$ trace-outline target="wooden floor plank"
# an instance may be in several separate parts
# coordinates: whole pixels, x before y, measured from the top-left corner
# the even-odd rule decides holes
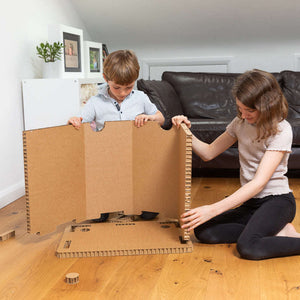
[[[161,273],[161,275],[149,299],[183,299],[188,294],[191,299],[197,295],[202,294],[206,287],[205,281],[197,277],[191,278],[191,272],[199,276],[203,277],[203,272],[205,272],[205,267],[200,260],[200,258],[196,257],[192,254],[178,254],[176,255],[168,256],[166,264]],[[195,284],[197,287],[195,290]]]

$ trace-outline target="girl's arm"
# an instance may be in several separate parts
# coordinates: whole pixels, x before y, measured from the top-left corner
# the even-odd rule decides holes
[[[207,161],[211,160],[223,152],[231,146],[237,141],[237,139],[231,136],[226,132],[224,132],[210,144],[203,142],[197,138],[193,135],[192,138],[192,144],[193,150],[202,160]],[[191,123],[186,116],[180,115],[179,115],[172,118],[172,124],[179,128],[179,127],[181,123],[185,123],[189,128],[191,127]]]
[[[183,224],[182,227],[189,230],[193,229],[203,223],[218,215],[243,203],[256,195],[263,190],[264,187],[270,179],[273,174],[283,158],[285,152],[281,151],[266,151],[261,161],[254,177],[254,178],[231,195],[213,204],[209,205],[202,206],[192,209],[181,216],[181,220]]]
[[[192,138],[192,144],[193,150],[203,161],[207,161],[211,160],[217,156],[222,153],[231,146],[238,140],[230,135],[225,131],[225,132],[218,137],[210,144],[205,143],[200,140],[193,135]]]

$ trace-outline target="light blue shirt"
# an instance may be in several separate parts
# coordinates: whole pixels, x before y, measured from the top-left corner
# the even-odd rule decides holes
[[[83,118],[82,122],[90,122],[95,121],[97,130],[101,130],[104,126],[105,121],[133,120],[134,120],[137,115],[144,114],[151,115],[155,114],[157,110],[156,106],[152,103],[148,97],[144,92],[137,90],[132,90],[130,94],[123,100],[121,104],[118,104],[116,100],[110,97],[108,93],[108,84],[103,84],[99,87],[99,91],[98,95],[91,97],[83,108],[81,113],[81,117]]]

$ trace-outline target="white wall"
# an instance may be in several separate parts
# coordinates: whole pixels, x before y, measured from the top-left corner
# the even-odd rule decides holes
[[[229,66],[230,72],[243,72],[248,69],[257,68],[272,72],[288,69],[295,70],[295,60],[294,53],[300,53],[299,29],[300,25],[300,0],[271,0],[267,1],[255,0],[212,0],[208,1],[194,0],[126,0],[126,6],[123,0],[106,1],[90,0],[71,0],[85,22],[93,39],[99,42],[107,43],[109,50],[126,49],[134,49],[138,56],[141,63],[144,60],[161,60],[192,59],[231,56],[232,60]]]
[[[68,0],[53,0],[49,1],[43,0],[27,0],[25,1],[5,1],[0,10],[1,53],[0,57],[1,61],[0,75],[1,89],[0,114],[0,208],[13,201],[24,194],[23,152],[22,135],[23,126],[22,103],[21,80],[31,78],[40,78],[42,70],[42,60],[37,58],[36,54],[35,46],[41,42],[47,40],[48,34],[48,24],[56,23],[84,29],[84,39],[90,40],[90,37],[85,28],[80,18]]]
[[[134,48],[142,67],[144,62],[151,62],[159,68],[159,62],[161,62],[162,66],[160,71],[168,70],[172,71],[172,65],[178,65],[182,62],[183,67],[177,67],[178,71],[194,71],[189,65],[184,69],[184,62],[190,64],[194,61],[196,66],[199,65],[195,71],[204,72],[232,72],[241,73],[250,69],[256,68],[271,72],[279,72],[283,70],[289,70],[300,71],[299,55],[300,51],[300,40],[294,41],[291,40],[284,43],[276,42],[253,42],[246,44],[238,42],[228,46],[220,44],[219,46],[205,46],[201,45],[184,48],[179,47],[175,48],[167,48],[157,45],[154,50],[137,45]],[[223,61],[230,60],[227,67],[210,64],[209,62]],[[143,67],[141,77],[148,80],[147,75],[143,74]],[[165,60],[167,66],[170,60],[170,67],[163,66]],[[150,79],[159,79],[158,73],[156,77],[150,77]]]

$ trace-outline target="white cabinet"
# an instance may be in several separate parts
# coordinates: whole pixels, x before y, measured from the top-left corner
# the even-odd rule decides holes
[[[28,130],[55,126],[66,125],[68,120],[70,117],[79,115],[81,109],[84,104],[85,100],[96,93],[98,84],[102,84],[101,80],[97,81],[88,79],[28,79],[22,81],[23,97],[24,130]]]

